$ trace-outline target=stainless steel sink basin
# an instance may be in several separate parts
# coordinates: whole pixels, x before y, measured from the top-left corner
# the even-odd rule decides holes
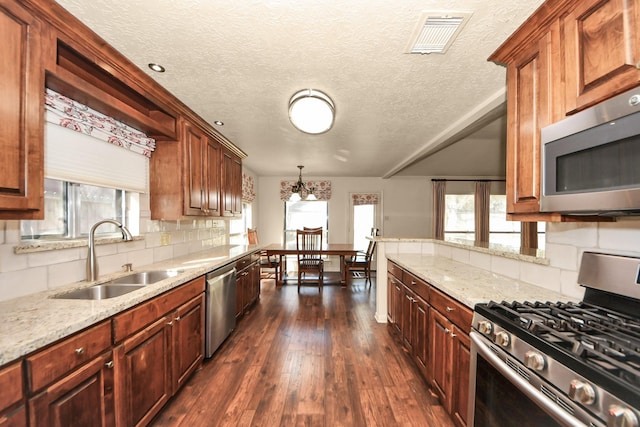
[[[177,270],[151,270],[149,271],[143,271],[124,276],[105,283],[110,284],[115,284],[142,285],[148,285],[171,277],[175,277],[183,271]]]
[[[112,284],[102,284],[84,288],[78,289],[70,292],[54,296],[55,299],[74,299],[95,300],[99,300],[117,297],[144,287],[143,285],[119,284],[118,285]]]

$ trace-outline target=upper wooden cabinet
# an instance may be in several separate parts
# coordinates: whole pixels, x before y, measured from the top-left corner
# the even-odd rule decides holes
[[[540,213],[540,203],[542,178],[540,132],[543,127],[561,120],[572,113],[638,85],[640,74],[636,66],[640,59],[638,33],[638,0],[591,0],[587,1],[567,0],[547,0],[488,60],[507,66],[507,167],[506,178],[508,219],[524,221],[610,221],[612,218],[562,215],[558,213]]]
[[[242,211],[242,166],[241,159],[229,150],[225,149],[222,152],[222,182],[223,194],[222,203],[223,201],[222,212],[223,216],[240,216]]]
[[[44,97],[44,76],[42,42],[43,24],[15,1],[0,0],[0,49],[3,58],[0,64],[0,120],[0,153],[0,171],[0,219],[26,218],[39,219],[44,218],[43,175],[44,155],[43,132]]]
[[[566,113],[571,114],[638,85],[640,81],[640,30],[640,2],[636,0],[582,0],[562,20],[564,31],[564,51],[566,83]]]

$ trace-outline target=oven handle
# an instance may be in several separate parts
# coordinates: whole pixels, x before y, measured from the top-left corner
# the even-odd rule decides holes
[[[537,404],[542,409],[558,421],[568,426],[587,426],[556,405],[519,375],[506,365],[506,363],[497,356],[483,341],[482,335],[472,330],[470,334],[472,352],[475,346],[476,352],[482,356],[487,361],[501,374],[505,377],[529,398]]]

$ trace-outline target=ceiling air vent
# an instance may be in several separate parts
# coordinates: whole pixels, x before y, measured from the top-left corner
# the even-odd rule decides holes
[[[431,54],[429,53],[445,53],[471,16],[473,12],[463,11],[425,11],[422,14],[411,39],[411,41],[405,53]]]

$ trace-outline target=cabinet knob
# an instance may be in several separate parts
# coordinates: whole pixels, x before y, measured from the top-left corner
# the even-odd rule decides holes
[[[78,348],[75,349],[75,354],[78,355],[82,355],[84,352],[84,348],[82,347]]]
[[[447,306],[446,309],[447,312],[451,312],[455,310],[455,308],[452,308]]]
[[[182,317],[178,316],[173,319],[177,322],[181,320],[181,318]]]
[[[445,328],[444,331],[447,335],[448,334],[451,332],[448,328]]]
[[[105,366],[110,369],[112,369],[114,367],[114,363],[113,361],[109,361],[105,363]]]
[[[166,324],[169,326],[173,326],[174,322],[172,321],[171,321]]]

